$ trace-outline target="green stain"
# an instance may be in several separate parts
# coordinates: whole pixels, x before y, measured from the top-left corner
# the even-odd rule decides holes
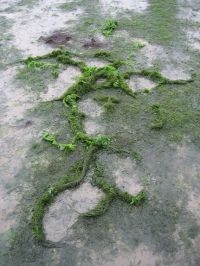
[[[148,28],[155,39],[154,42],[158,42],[162,44],[169,44],[175,40],[179,34],[179,29],[178,22],[176,18],[177,10],[177,6],[176,1],[172,0],[160,1],[162,0],[150,0],[149,2],[150,6],[149,10],[148,19],[149,25],[151,25],[151,28]]]
[[[168,0],[163,2],[162,0],[149,0],[149,6],[145,14],[139,15],[138,14],[130,15],[131,18],[122,17],[122,19],[118,22],[122,29],[126,29],[131,32],[140,36],[151,42],[162,45],[168,46],[177,41],[178,38],[181,37],[180,32],[180,21],[176,18],[177,12],[177,6],[176,1],[172,0]]]

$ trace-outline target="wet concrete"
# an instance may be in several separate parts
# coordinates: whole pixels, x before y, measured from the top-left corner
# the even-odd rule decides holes
[[[26,6],[16,6],[14,13],[5,12],[1,13],[7,18],[15,21],[15,22],[9,32],[11,34],[14,36],[14,41],[15,46],[19,49],[26,55],[33,55],[37,56],[48,52],[52,50],[52,47],[48,47],[44,44],[42,44],[39,40],[41,36],[49,35],[51,33],[59,29],[66,29],[70,24],[73,20],[77,20],[79,15],[82,13],[82,10],[78,9],[67,14],[60,12],[58,12],[58,5],[64,2],[62,1],[57,1],[53,0],[49,1],[40,0],[38,3],[31,8],[27,8]]]
[[[187,36],[189,45],[192,49],[199,51],[200,49],[200,35],[198,27],[194,27],[191,29],[185,29],[185,32]]]
[[[145,35],[139,20],[145,20],[150,12],[160,12],[158,7],[164,3],[160,1],[120,1],[68,2],[76,7],[63,11],[59,6],[64,1],[47,0],[31,1],[12,0],[14,1],[0,1],[0,21],[1,45],[5,50],[13,48],[8,64],[4,64],[0,71],[0,121],[1,125],[0,134],[0,182],[0,264],[29,266],[46,265],[70,266],[115,265],[139,265],[143,266],[150,265],[198,266],[200,261],[199,252],[199,217],[200,204],[199,191],[199,152],[198,135],[191,137],[186,129],[186,140],[179,144],[166,141],[166,131],[154,132],[148,131],[152,117],[147,119],[149,107],[160,96],[154,90],[155,84],[149,79],[138,77],[131,77],[130,86],[137,90],[149,88],[155,96],[154,101],[147,104],[145,111],[142,115],[127,113],[122,120],[120,113],[129,101],[124,101],[122,106],[118,105],[114,113],[110,115],[110,121],[106,126],[104,109],[91,96],[79,102],[79,108],[85,115],[84,126],[87,133],[93,135],[107,132],[121,134],[121,139],[116,138],[122,148],[135,151],[135,147],[141,149],[142,161],[139,165],[131,154],[121,155],[108,151],[97,156],[97,163],[103,165],[106,178],[121,189],[135,195],[144,188],[147,192],[147,200],[142,207],[136,208],[114,201],[105,215],[96,219],[81,221],[79,215],[95,207],[104,194],[91,185],[88,180],[75,190],[66,191],[58,196],[45,214],[44,225],[47,239],[56,242],[66,238],[63,248],[50,250],[44,248],[31,240],[30,217],[36,199],[45,188],[45,184],[55,183],[54,176],[61,170],[55,164],[64,158],[63,166],[72,159],[40,143],[41,133],[41,125],[46,121],[38,118],[38,104],[55,99],[71,86],[80,74],[78,69],[71,67],[63,70],[56,81],[49,80],[42,91],[38,92],[35,85],[27,86],[16,82],[16,75],[23,66],[16,58],[41,55],[52,51],[53,47],[38,40],[42,36],[48,37],[56,31],[73,33],[74,43],[69,42],[70,47],[83,54],[83,48],[89,53],[94,49],[99,49],[104,44],[103,49],[109,49],[117,54],[117,49],[122,45],[119,41],[112,48],[112,35],[108,41],[101,37],[100,30],[104,17],[114,17],[120,22],[118,35],[123,35],[124,41],[137,42],[145,44],[132,59],[135,66],[141,62],[144,68],[158,68],[164,76],[171,80],[182,79],[186,80],[190,79],[192,71],[199,72],[198,61],[200,46],[199,26],[200,18],[199,1],[176,1],[175,18],[182,24],[175,25],[181,36],[180,40],[176,35],[165,45],[161,45],[168,36],[164,36],[162,42],[157,41],[164,30],[166,35],[171,21],[164,21],[166,17],[152,17],[150,31]],[[99,29],[99,33],[91,33],[89,28],[84,29],[82,33],[76,32],[76,23],[82,23],[82,15],[92,19],[92,23]],[[84,58],[86,63],[91,66],[102,67],[108,63],[101,60],[92,59],[91,53],[88,59]],[[53,118],[46,127],[52,127],[59,136],[60,130]],[[70,138],[70,129],[64,129],[66,119],[60,125],[64,131],[62,138]],[[195,111],[198,110],[198,95],[191,96],[188,84],[188,100],[195,98]],[[30,151],[33,142],[40,142],[35,147],[33,163]],[[132,13],[135,17],[136,23],[130,19],[128,24],[122,24]],[[93,14],[95,10],[103,20],[96,23]],[[91,36],[97,36],[100,44],[91,43]],[[134,111],[138,103],[136,99],[130,106]],[[83,47],[84,40],[89,40],[89,47]],[[199,81],[195,79],[194,87],[199,88]],[[127,57],[134,52],[127,48]],[[162,31],[156,40],[154,33]],[[30,119],[28,114],[31,109],[34,114]],[[131,122],[138,115],[138,123]],[[18,252],[9,253],[17,247]],[[139,25],[141,30],[133,32]],[[39,175],[35,175],[36,170],[40,170]],[[88,12],[90,5],[94,10]],[[46,174],[51,172],[51,178]],[[21,235],[15,234],[21,230]],[[9,234],[14,231],[14,237]],[[173,90],[179,89],[174,85]],[[47,112],[54,112],[52,108]],[[60,41],[55,45],[64,43]],[[112,115],[116,120],[112,121]]]
[[[0,234],[2,234],[15,227],[19,221],[18,222],[17,215],[18,215],[17,208],[18,203],[20,199],[20,195],[18,195],[18,193],[14,191],[8,192],[2,184],[0,187],[1,196],[0,201],[1,222],[0,227]]]
[[[114,1],[110,0],[101,0],[101,3],[105,11],[109,10],[112,13],[119,12],[120,10],[120,9],[132,11],[139,12],[144,12],[148,7],[148,1],[144,0],[140,1],[140,0],[133,1],[135,2],[129,0],[121,1],[123,0],[118,0]]]
[[[6,124],[7,123],[11,125],[15,123],[16,119],[17,120],[23,119],[25,113],[27,109],[29,109],[34,106],[33,101],[37,98],[32,94],[27,92],[25,89],[21,88],[17,88],[17,90],[14,84],[15,77],[17,72],[17,67],[13,67],[1,72],[1,76],[0,87],[2,92],[1,96],[2,102],[2,111],[0,115],[0,120],[2,124]]]
[[[162,76],[170,80],[189,80],[191,79],[191,75],[187,72],[186,72],[182,69],[179,67],[178,67],[171,65],[167,65],[166,68],[161,71]]]
[[[54,202],[49,208],[44,218],[44,224],[45,232],[47,240],[52,240],[50,241],[56,242],[60,241],[64,238],[69,234],[69,230],[77,220],[80,214],[86,213],[88,211],[94,208],[98,203],[103,196],[103,193],[99,189],[95,188],[89,183],[83,183],[80,187],[76,189],[71,191],[67,191],[63,193],[56,198]]]
[[[37,135],[33,130],[33,123],[27,123],[25,116],[26,111],[34,106],[34,102],[35,98],[33,94],[29,93],[22,88],[17,88],[14,82],[17,69],[14,66],[4,71],[1,71],[0,89],[1,93],[0,99],[1,105],[1,110],[0,121],[1,125],[0,134],[1,138],[0,143],[0,163],[1,185],[1,195],[0,199],[1,219],[0,232],[4,233],[15,227],[17,225],[19,213],[19,202],[22,196],[21,192],[27,185],[16,182],[16,175],[21,168],[25,160],[27,150],[28,150],[27,144]]]
[[[69,66],[68,68],[60,73],[58,78],[55,81],[48,85],[48,89],[47,92],[44,92],[40,94],[41,99],[44,101],[50,101],[54,99],[58,98],[69,88],[73,85],[81,74],[80,70],[77,68],[76,68]]]
[[[113,260],[105,262],[105,265],[109,266],[111,265],[115,266],[126,265],[145,265],[149,266],[160,265],[158,264],[162,261],[162,257],[155,254],[154,253],[154,252],[147,247],[141,244],[137,248],[134,252],[127,246],[122,243],[118,242],[120,243],[116,243],[116,247],[119,251],[116,255],[116,256]]]
[[[88,100],[80,101],[79,103],[79,107],[82,112],[87,116],[92,118],[96,118],[100,116],[103,112],[103,111],[102,107],[98,104],[97,103],[97,102],[91,99],[86,99]]]
[[[110,181],[114,182],[117,187],[123,191],[135,196],[140,192],[142,191],[144,187],[143,186],[140,181],[140,175],[136,165],[133,160],[132,161],[129,157],[127,158],[121,158],[115,154],[111,155],[103,154],[98,158],[98,162],[104,167],[106,175],[107,176],[111,179]]]
[[[100,67],[105,67],[108,63],[108,62],[101,60],[96,60],[93,59],[89,60],[86,62],[88,66],[93,67],[102,68]]]
[[[129,87],[133,90],[133,91],[149,89],[152,89],[156,87],[156,83],[148,79],[143,77],[133,76],[128,80]]]
[[[102,124],[101,115],[103,112],[103,108],[97,104],[97,102],[91,99],[87,99],[83,101],[80,101],[79,103],[79,107],[80,109],[86,116],[84,120],[84,126],[86,133],[92,135],[103,134],[104,132],[104,127]]]

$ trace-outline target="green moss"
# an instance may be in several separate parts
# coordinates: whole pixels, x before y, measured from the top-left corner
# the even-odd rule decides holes
[[[114,199],[112,195],[108,194],[97,204],[97,206],[95,208],[83,214],[83,217],[97,217],[104,214],[109,208],[110,205],[113,200]]]
[[[118,97],[110,96],[97,96],[99,97],[95,97],[94,100],[95,100],[99,103],[104,104],[109,100],[113,102],[111,103],[116,103],[116,104],[120,103],[120,99]]]
[[[48,189],[41,197],[37,202],[35,206],[33,211],[32,222],[32,228],[33,234],[36,238],[37,240],[42,242],[45,241],[45,236],[43,230],[43,219],[46,208],[49,204],[51,204],[56,195],[61,192],[68,188],[73,188],[77,186],[82,181],[79,179],[75,180],[72,182],[71,182],[66,178],[64,179],[63,179],[58,183],[54,186]]]
[[[150,93],[150,90],[148,89],[146,89],[145,88],[144,93],[148,93],[146,94]]]
[[[132,196],[132,198],[130,204],[132,205],[137,206],[141,205],[146,198],[146,195],[144,191],[142,191],[136,196]]]
[[[111,140],[111,138],[107,136],[101,135],[96,136],[98,137],[92,137],[83,132],[77,132],[76,137],[75,135],[75,139],[84,143],[88,147],[94,146],[95,147],[101,148],[105,148],[110,144]]]
[[[113,110],[116,104],[120,103],[120,102],[119,98],[110,96],[98,96],[100,97],[95,97],[94,100],[95,100],[101,104],[103,104],[104,109],[105,107],[106,112],[114,111]]]
[[[171,108],[169,106],[165,106],[161,104],[155,104],[151,107],[155,117],[152,126],[153,129],[161,129],[165,127],[172,128],[177,127],[181,127],[184,123],[185,125],[186,120],[191,116],[191,119],[195,119],[195,117],[196,115],[196,119],[199,115],[197,113],[195,114],[195,112],[191,113],[190,114],[187,110],[185,113],[180,110],[177,110],[180,108],[176,108],[179,106],[173,106],[173,109],[170,110],[169,108]],[[193,113],[193,118],[192,116]]]
[[[136,150],[133,154],[133,157],[137,163],[141,163],[143,158],[142,157],[141,153],[140,152]]]
[[[44,214],[48,205],[52,203],[53,199],[60,193],[67,189],[73,188],[78,186],[82,182],[87,171],[88,165],[93,153],[93,149],[90,149],[87,153],[84,159],[81,160],[75,163],[71,169],[70,168],[69,173],[54,184],[50,185],[49,186],[46,190],[39,198],[36,203],[33,211],[32,222],[32,228],[33,234],[36,238],[38,241],[43,242],[45,241],[45,235],[43,229],[43,220]]]
[[[103,50],[101,50],[99,51],[94,53],[93,57],[94,55],[94,57],[103,59],[109,62],[114,63],[115,61],[113,57],[111,52]]]
[[[120,20],[119,28],[122,29],[126,28],[130,34],[132,34],[135,36],[143,36],[146,40],[151,41],[153,40],[155,44],[156,43],[162,45],[170,45],[178,39],[179,41],[183,37],[180,33],[179,28],[181,26],[181,22],[177,18],[177,2],[170,0],[164,2],[161,0],[150,0],[149,3],[148,11],[145,15],[128,13],[130,16],[124,17]]]
[[[51,143],[62,151],[64,150],[66,151],[70,151],[70,152],[75,150],[76,148],[76,144],[73,142],[67,144],[63,143],[58,143],[56,139],[56,136],[54,135],[49,134],[48,132],[44,132],[42,136],[44,140],[45,140]]]
[[[133,44],[133,48],[134,50],[137,49],[135,50],[143,48],[145,45],[144,43],[138,41],[134,41]]]
[[[169,140],[173,142],[176,142],[177,143],[181,141],[183,137],[183,134],[180,132],[176,132],[174,133],[170,133],[169,136]]]
[[[109,183],[104,177],[103,179],[103,170],[102,168],[98,166],[95,170],[95,176],[92,181],[94,186],[96,186],[103,191],[106,195],[99,203],[95,208],[87,213],[86,214],[87,217],[93,217],[101,215],[105,212],[106,212],[108,208],[112,201],[116,198],[120,199],[132,205],[138,206],[144,201],[146,196],[144,191],[142,191],[135,196],[133,196],[126,192],[124,192],[119,189],[114,185]]]
[[[33,214],[32,223],[33,233],[38,240],[44,241],[45,238],[42,226],[42,221],[46,208],[53,200],[55,196],[66,189],[77,186],[83,181],[89,166],[95,159],[95,155],[100,149],[113,150],[111,145],[111,137],[103,135],[99,135],[95,137],[86,134],[83,125],[84,114],[79,111],[78,102],[86,93],[90,92],[99,91],[103,89],[112,89],[116,91],[120,91],[129,96],[135,98],[136,94],[131,90],[125,80],[126,77],[134,73],[128,73],[122,74],[119,70],[120,63],[113,60],[111,64],[101,68],[89,67],[83,62],[74,60],[71,53],[64,49],[58,49],[47,55],[34,58],[28,58],[25,62],[28,68],[34,71],[44,69],[57,69],[58,64],[78,66],[82,73],[77,82],[68,89],[58,100],[62,101],[67,110],[66,116],[71,128],[73,135],[72,140],[68,143],[59,143],[56,136],[47,132],[43,132],[43,139],[61,150],[74,151],[81,142],[84,147],[84,159],[82,160],[70,170],[66,177],[62,178],[56,183],[48,187],[38,200],[35,206]],[[96,166],[95,175],[92,180],[92,184],[103,190],[106,195],[97,206],[97,207],[84,215],[88,217],[93,217],[104,213],[108,208],[110,203],[116,198],[120,199],[130,204],[137,206],[143,202],[145,198],[145,194],[142,190],[138,195],[134,196],[120,190],[114,185],[109,183],[103,176],[103,172]],[[160,129],[167,125],[178,124],[182,125],[185,115],[180,112],[171,113],[164,103],[152,104],[150,111],[155,117],[151,128]],[[112,110],[116,104],[118,104],[122,101],[118,97],[108,96],[99,96],[94,99],[103,104],[107,111]],[[158,72],[153,70],[144,70],[136,74],[144,75],[159,82],[160,86],[164,84],[172,84]],[[138,152],[134,152],[134,157],[137,162],[141,162],[142,158]],[[103,51],[99,54],[109,58],[111,56]],[[98,84],[97,79],[105,79],[105,82]],[[51,63],[47,60],[53,60]]]
[[[102,28],[102,33],[104,36],[108,36],[112,35],[113,31],[118,27],[118,22],[115,20],[111,19],[106,21],[105,22]]]
[[[31,69],[27,67],[23,67],[25,68],[20,69],[16,76],[17,83],[18,81],[20,85],[23,84],[23,85],[38,91],[43,91],[46,89],[47,81],[50,81],[54,79],[52,79],[52,75],[48,70],[44,70],[42,71],[39,69]]]
[[[94,185],[101,189],[104,193],[109,195],[113,197],[113,198],[117,196],[116,190],[115,186],[112,185],[107,182],[104,178],[99,175],[99,174],[98,172],[98,176],[96,172],[96,175],[94,179],[93,177],[93,185]]]
[[[155,105],[151,105],[153,106],[151,107],[154,114],[155,114],[155,118],[151,126],[152,129],[162,129],[164,127],[166,120],[165,122],[165,117],[164,110],[162,110],[159,104],[153,104]]]

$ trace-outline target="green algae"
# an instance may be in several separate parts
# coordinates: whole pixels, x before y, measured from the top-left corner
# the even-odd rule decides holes
[[[119,104],[120,100],[119,98],[111,96],[103,96],[99,97],[95,97],[94,99],[98,102],[103,105],[104,108],[107,113],[114,111],[116,103],[117,104]]]
[[[172,85],[182,86],[194,80],[184,81],[171,81],[163,77],[159,72],[152,70],[143,70],[140,72],[129,72],[121,74],[118,68],[124,63],[112,61],[112,63],[101,68],[89,67],[83,62],[74,60],[72,54],[64,49],[58,49],[49,54],[44,56],[25,60],[25,62],[29,68],[48,69],[57,64],[53,63],[50,64],[40,60],[52,58],[60,64],[78,66],[82,73],[77,82],[68,89],[58,100],[63,102],[68,111],[67,116],[73,135],[72,140],[68,143],[59,143],[55,135],[47,132],[43,132],[43,139],[49,142],[54,146],[60,149],[69,152],[75,152],[78,146],[82,144],[85,151],[85,158],[81,163],[80,171],[74,176],[70,176],[72,172],[70,170],[67,176],[61,179],[45,192],[38,200],[34,209],[32,221],[33,234],[39,241],[44,242],[45,238],[42,222],[46,208],[60,192],[68,188],[72,188],[80,185],[83,181],[89,165],[94,161],[96,152],[102,149],[109,150],[112,140],[111,136],[98,135],[94,137],[87,135],[83,127],[83,122],[84,116],[79,110],[78,105],[78,101],[87,93],[103,91],[111,88],[117,91],[120,91],[134,100],[136,95],[129,87],[125,79],[131,75],[135,74],[145,76],[153,80],[158,82],[157,88],[167,85]],[[98,216],[106,211],[113,200],[117,198],[137,206],[144,201],[145,197],[144,191],[133,197],[127,193],[123,192],[113,185],[110,184],[102,178],[97,170],[92,182],[96,186],[104,191],[106,195],[104,199],[92,210],[85,215],[88,217]],[[151,108],[152,112],[156,117],[150,129],[162,129],[167,122],[172,128],[179,123],[182,125],[187,114],[182,115],[178,113],[170,115],[170,110],[167,111],[158,104],[154,104]],[[112,109],[115,104],[120,104],[121,98],[105,96],[97,96],[96,100],[103,103],[107,111]],[[135,158],[138,162],[141,158],[135,153]],[[98,79],[105,79],[103,83],[98,83]],[[171,101],[175,98],[170,97]],[[103,55],[107,55],[104,51]],[[172,126],[170,123],[174,123]]]
[[[159,140],[161,136],[167,137],[171,142],[182,143],[185,134],[199,146],[199,132],[198,127],[194,125],[199,120],[193,121],[192,116],[190,116],[191,120],[187,120],[189,123],[188,128],[184,121],[181,127],[174,123],[173,129],[170,125],[172,125],[171,119],[168,119],[168,112],[172,113],[178,111],[175,107],[177,103],[175,102],[174,108],[170,111],[172,100],[169,98],[176,97],[185,103],[185,112],[198,111],[198,101],[190,99],[192,94],[197,95],[196,99],[198,99],[198,95],[199,82],[187,87],[181,86],[176,86],[172,84],[174,86],[160,86],[155,92],[154,90],[148,95],[148,99],[142,95],[142,92],[137,94],[133,102],[126,104],[128,105],[132,104],[129,109],[127,107],[125,112],[118,116],[119,124],[121,123],[119,117],[123,117],[123,114],[130,116],[126,121],[135,120],[132,124],[132,128],[140,128],[135,132],[135,136],[131,135],[131,137],[135,139],[135,142],[147,143],[150,138],[155,146],[159,147],[160,143],[154,140]],[[138,229],[134,231],[134,237],[131,235],[135,240],[130,241],[132,249],[139,244],[137,242],[140,237],[138,231],[144,231],[146,234],[148,226],[153,233],[152,245],[159,243],[159,249],[160,251],[172,249],[174,253],[178,243],[172,244],[169,238],[173,239],[174,227],[174,223],[177,223],[177,219],[174,218],[174,214],[171,214],[169,205],[163,203],[160,207],[164,206],[162,213],[157,209],[150,206],[150,210],[144,206],[144,211],[142,207],[136,215],[137,210],[131,212],[128,205],[124,204],[123,202],[117,203],[114,200],[112,206],[108,205],[111,209],[111,216],[115,215],[115,220],[119,221],[117,224],[119,229],[125,223],[123,229],[127,235],[131,232],[126,231],[126,225],[129,231],[133,229],[133,225]],[[146,38],[151,41],[165,45],[165,37],[170,46],[173,39],[173,32],[164,34],[160,33],[158,30],[154,30],[149,21],[153,21],[153,17],[146,21],[145,16],[139,16],[135,15],[133,19],[133,25],[139,25],[140,30],[135,27],[130,27],[129,32],[134,32],[134,35],[144,36]],[[99,220],[95,220],[95,226],[91,227],[93,222],[88,221],[83,224],[78,224],[78,226],[89,225],[89,229],[85,229],[84,234],[88,235],[95,241],[91,241],[92,245],[96,244],[95,240],[100,238],[108,240],[107,239],[103,233],[90,233],[91,228],[96,229],[103,232],[107,232],[107,227],[106,229],[100,224],[103,220],[106,225],[106,220],[109,216],[102,216]],[[163,128],[159,130],[155,130],[151,128],[152,124],[158,115],[151,109],[154,104],[158,104],[161,106],[162,116],[164,116],[165,123]],[[138,125],[139,123],[144,124],[144,117],[138,115],[140,111],[148,118],[144,127]],[[130,148],[128,140],[124,140],[123,144],[125,143],[127,149],[132,150],[132,145]],[[155,203],[164,198],[159,193],[155,199]],[[116,94],[119,98],[124,107],[127,102],[122,99],[120,94]],[[168,19],[160,16],[157,21]],[[85,27],[94,23],[93,18]],[[189,130],[190,124],[195,132],[190,132]],[[46,171],[41,171],[38,178],[43,175]],[[54,147],[49,149],[49,153],[54,152]],[[59,166],[52,171],[55,172],[59,169]],[[48,144],[45,143],[43,147],[47,148]],[[155,161],[151,161],[152,165],[155,165]],[[163,166],[160,172],[165,171]],[[140,132],[141,130],[145,131],[142,135]],[[162,148],[165,149],[165,141]],[[119,205],[121,211],[118,213]],[[145,22],[145,26],[142,25],[143,21]],[[121,107],[120,102],[118,107],[120,109]],[[140,144],[136,148],[140,149]],[[36,186],[40,187],[39,182]],[[177,93],[173,90],[178,90],[178,93]],[[146,111],[142,106],[146,107]],[[133,119],[135,115],[137,119]],[[118,142],[120,138],[116,138]],[[65,172],[69,172],[67,168]],[[167,197],[171,196],[171,192]],[[128,223],[128,219],[132,222]],[[70,258],[72,254],[68,254]],[[170,31],[170,28],[165,30]],[[133,212],[133,215],[128,215]],[[81,233],[78,237],[81,238]],[[100,92],[96,91],[94,93],[98,93]],[[80,231],[76,230],[79,234]],[[148,244],[148,240],[143,240],[146,241]],[[170,10],[167,7],[166,10]],[[39,76],[42,73],[38,73]],[[160,182],[164,182],[161,179]],[[149,205],[149,202],[145,203]],[[184,241],[187,241],[186,237]],[[122,28],[120,23],[120,28]],[[113,241],[111,247],[113,246]],[[165,6],[166,8],[167,2]],[[113,138],[112,142],[114,142]],[[125,218],[125,216],[129,217]],[[77,264],[75,263],[71,265]]]
[[[119,25],[120,25],[120,29],[126,28],[128,31],[141,36],[145,36],[145,40],[146,39],[150,41],[153,39],[155,43],[160,44],[165,46],[170,45],[177,39],[177,36],[182,37],[179,30],[180,22],[176,17],[177,9],[177,3],[172,0],[166,1],[164,2],[160,0],[149,0],[149,6],[148,11],[145,16],[138,14],[133,14],[135,15],[129,14],[128,18],[124,16],[122,20]]]
[[[72,59],[72,55],[68,52],[62,49],[53,52],[48,55],[41,57],[27,59],[25,62],[29,68],[51,69],[52,64],[48,64],[40,61],[52,57],[63,64],[79,66],[82,74],[76,83],[70,88],[58,100],[61,100],[68,109],[67,118],[74,136],[70,143],[59,143],[56,138],[56,136],[47,132],[43,132],[43,139],[49,142],[54,146],[62,150],[66,150],[69,152],[75,151],[78,144],[80,142],[85,145],[85,158],[81,163],[80,171],[71,179],[70,173],[65,177],[49,188],[38,200],[34,208],[32,219],[32,223],[33,233],[37,240],[42,242],[45,241],[45,237],[42,224],[44,215],[46,208],[60,192],[66,189],[78,186],[83,180],[90,164],[95,152],[101,149],[108,149],[112,139],[109,136],[99,135],[92,137],[85,133],[82,122],[84,115],[79,111],[77,101],[88,92],[95,91],[101,89],[95,82],[100,78],[104,78],[107,82],[103,87],[104,89],[112,87],[118,89],[120,89],[129,96],[136,97],[127,84],[123,77],[115,66],[115,62],[102,68],[88,67],[82,62],[76,61]],[[87,216],[94,216],[94,214],[98,215],[107,209],[105,206],[109,207],[109,203],[115,198],[119,198],[131,204],[138,205],[144,200],[145,194],[143,192],[134,197],[121,191],[113,186],[110,186],[96,176],[95,179],[95,185],[102,189],[108,196],[98,204],[97,209],[92,210]],[[119,99],[112,97],[106,98],[107,109],[109,103],[119,103]],[[79,169],[77,166],[72,169]]]
[[[115,31],[118,26],[118,22],[116,20],[110,19],[106,21],[105,22],[102,28],[102,34],[105,36],[109,36],[113,34],[114,31],[114,29]]]
[[[82,75],[76,83],[63,95],[58,100],[62,100],[68,111],[67,116],[69,122],[73,133],[76,137],[72,137],[72,141],[68,143],[59,143],[53,134],[45,132],[44,139],[50,142],[56,147],[62,150],[66,150],[71,153],[76,150],[77,145],[83,144],[87,150],[90,146],[95,146],[95,142],[100,143],[100,148],[109,148],[109,143],[111,139],[104,138],[99,140],[95,138],[88,138],[83,129],[82,122],[85,116],[78,111],[77,102],[87,93],[99,92],[99,90],[108,89],[120,90],[131,96],[135,101],[136,107],[129,110],[133,116],[142,109],[138,106],[141,104],[145,105],[145,98],[134,93],[130,89],[127,85],[126,80],[131,75],[139,75],[147,77],[158,82],[158,88],[162,89],[164,85],[185,85],[189,81],[171,81],[162,77],[158,71],[152,70],[147,70],[127,72],[122,74],[119,70],[119,66],[124,64],[124,62],[114,60],[113,52],[105,51],[97,51],[93,56],[107,60],[111,64],[103,68],[95,68],[87,67],[85,63],[81,61],[77,61],[73,59],[73,54],[63,50],[61,53],[59,50],[49,55],[30,59],[31,64],[27,63],[27,69],[31,74],[36,71],[38,77],[45,72],[51,75],[51,65],[56,65],[56,70],[62,65],[70,65],[77,66],[82,70]],[[53,185],[43,194],[34,209],[33,222],[33,229],[35,237],[43,242],[45,238],[42,226],[42,219],[47,205],[51,203],[54,197],[60,193],[64,189],[78,186],[82,181],[73,176],[68,176],[60,180],[60,182]],[[101,179],[97,180],[95,176],[93,184],[99,187],[106,192],[105,198],[99,203],[95,209],[85,214],[85,216],[94,217],[103,214],[109,207],[111,202],[116,198],[120,198],[126,201],[130,204],[136,204],[144,201],[144,196],[143,192],[134,199],[129,197],[129,195],[116,192],[116,188],[106,183],[103,183]],[[171,126],[172,121],[177,120],[176,122],[180,120],[175,118],[169,119],[169,110],[168,106],[162,107],[160,111],[155,111],[152,103],[148,111],[153,120],[149,127],[152,130],[156,129],[150,126],[160,120],[164,125],[158,129],[163,129],[165,125]],[[114,104],[120,104],[121,100],[121,95],[119,96],[120,102],[113,100],[113,96],[105,99],[98,99],[98,101],[104,102],[105,108],[112,109]],[[179,133],[179,142],[182,138],[184,133],[176,132],[174,133],[169,133],[170,137],[174,136],[175,140]],[[102,78],[107,80],[102,84],[98,84],[97,81]],[[142,48],[142,46],[133,44],[133,49]],[[49,63],[50,58],[56,61],[56,63]],[[138,161],[138,153],[133,155]],[[152,102],[155,95],[153,92],[153,97],[150,96]],[[82,160],[82,169],[84,164]],[[102,146],[102,141],[105,142]],[[55,78],[60,74],[58,73]],[[80,175],[80,171],[77,175]]]

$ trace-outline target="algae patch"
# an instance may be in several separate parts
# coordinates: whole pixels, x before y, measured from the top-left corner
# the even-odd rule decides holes
[[[94,91],[101,88],[102,85],[100,85],[95,82],[100,78],[105,78],[106,82],[103,87],[103,89],[112,87],[120,89],[130,96],[135,97],[131,90],[128,86],[123,77],[115,66],[115,62],[113,60],[113,64],[100,68],[86,66],[83,62],[73,60],[70,53],[62,49],[53,52],[48,55],[40,57],[28,59],[28,64],[34,62],[34,66],[41,65],[40,61],[48,58],[53,58],[57,61],[63,64],[78,66],[82,72],[82,74],[76,83],[69,88],[60,98],[68,109],[67,117],[74,135],[70,143],[59,143],[56,138],[56,136],[44,131],[43,136],[44,140],[48,141],[61,150],[74,151],[79,143],[85,144],[85,157],[72,168],[71,173],[53,185],[38,200],[35,206],[32,220],[33,232],[36,238],[41,241],[45,241],[45,236],[43,230],[43,219],[46,208],[54,199],[59,193],[67,189],[79,186],[83,181],[90,165],[95,159],[96,152],[101,149],[107,149],[110,144],[111,140],[110,136],[98,135],[94,137],[88,135],[83,128],[83,124],[82,122],[84,115],[79,111],[78,104],[79,99],[85,94],[90,91]],[[115,198],[119,198],[131,204],[138,205],[144,200],[145,196],[144,192],[140,191],[137,195],[130,195],[129,193],[121,191],[119,188],[111,185],[102,179],[100,170],[96,168],[93,184],[104,191],[106,193],[106,197],[100,202],[94,210],[89,211],[85,216],[95,216],[106,211],[109,205]],[[75,174],[73,171],[76,169]]]

